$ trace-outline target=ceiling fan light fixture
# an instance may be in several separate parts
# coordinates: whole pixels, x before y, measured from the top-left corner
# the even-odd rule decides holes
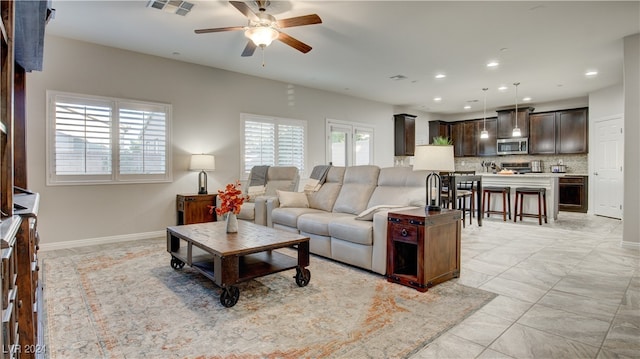
[[[278,38],[279,32],[272,27],[264,26],[259,26],[250,28],[245,31],[245,36],[251,40],[256,46],[263,47],[269,46],[273,41]]]

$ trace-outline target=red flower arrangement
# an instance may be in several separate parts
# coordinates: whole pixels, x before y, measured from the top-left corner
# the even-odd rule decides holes
[[[248,200],[248,196],[244,196],[239,188],[241,185],[239,181],[237,181],[234,183],[227,184],[224,190],[218,190],[218,197],[220,200],[220,207],[215,209],[217,215],[220,216],[224,215],[226,213],[231,212],[235,214],[239,213],[242,205],[247,198]],[[210,211],[214,210],[211,207]]]

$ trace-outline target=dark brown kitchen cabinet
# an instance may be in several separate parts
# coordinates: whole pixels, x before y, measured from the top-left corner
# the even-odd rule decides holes
[[[496,111],[498,112],[497,120],[497,138],[512,138],[512,132],[516,123],[514,115],[515,111],[515,107],[514,109]],[[521,131],[521,137],[529,137],[529,116],[532,109],[529,107],[524,107],[522,108],[518,108],[518,117],[517,124]]]
[[[550,112],[548,113],[539,113],[530,115],[529,154],[556,154],[556,112]]]
[[[556,150],[558,154],[579,154],[588,152],[588,128],[587,109],[584,108],[556,112],[557,133]]]
[[[462,152],[463,156],[475,156],[477,152],[477,146],[476,137],[479,137],[479,134],[477,132],[477,121],[468,121],[463,123],[463,131]]]
[[[394,117],[394,131],[395,147],[394,156],[413,156],[415,149],[415,120],[416,116],[407,114],[396,114]]]
[[[531,114],[530,118],[529,154],[579,154],[588,152],[588,134],[587,111],[586,107],[577,109]]]
[[[587,192],[588,194],[588,176],[578,176],[568,175],[559,178],[559,211],[566,211],[586,213],[588,209]]]
[[[445,137],[450,138],[450,123],[443,121],[429,121],[429,143],[432,143],[434,137]]]
[[[456,122],[451,124],[450,129],[451,140],[453,144],[454,150],[454,157],[460,157],[464,156],[464,149],[463,145],[464,141],[464,122]]]
[[[496,141],[497,139],[497,118],[486,119],[486,126],[483,120],[477,121],[477,131],[476,129],[477,137],[477,156],[493,156],[497,155]],[[485,139],[480,138],[480,132],[486,127],[489,137]]]

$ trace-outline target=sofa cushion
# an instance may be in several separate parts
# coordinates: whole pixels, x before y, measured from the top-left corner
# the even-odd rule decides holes
[[[372,193],[377,186],[378,176],[380,171],[380,167],[367,165],[369,166],[354,166],[346,168],[342,187],[334,206],[333,212],[346,213],[357,215],[367,208],[368,203]]]
[[[298,167],[290,166],[272,166],[268,168],[267,177],[267,182],[265,188],[265,195],[270,196],[275,196],[277,190],[296,191],[299,181]]]
[[[308,208],[309,206],[307,195],[303,192],[294,192],[277,190],[277,195],[280,205],[280,207],[285,208],[293,207],[298,208]]]
[[[296,228],[298,221],[298,217],[304,214],[309,213],[324,213],[316,209],[306,208],[274,208],[271,213],[271,219],[273,224],[278,224]]]
[[[372,245],[373,241],[373,221],[359,221],[354,219],[356,218],[351,216],[344,218],[337,218],[329,223],[329,233],[331,237],[358,244],[365,245]]]
[[[298,218],[297,227],[300,231],[317,235],[328,236],[330,235],[329,230],[329,224],[341,217],[354,217],[351,215],[342,213],[322,212],[318,212],[314,213],[309,213],[303,214]]]
[[[345,167],[337,167],[333,166],[328,170],[325,182],[319,190],[308,195],[309,203],[309,207],[322,210],[327,212],[331,212],[341,189],[345,171]]]
[[[425,183],[427,171],[414,171],[408,167],[390,167],[386,168],[382,168],[379,175],[377,185],[370,198],[367,207],[369,208],[380,205],[387,205],[394,204],[406,206],[415,200],[424,199],[425,195]]]

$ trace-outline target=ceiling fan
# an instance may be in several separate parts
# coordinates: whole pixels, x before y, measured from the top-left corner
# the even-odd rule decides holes
[[[272,41],[277,39],[299,51],[306,53],[310,51],[312,47],[284,33],[279,29],[299,26],[323,23],[317,14],[313,14],[279,20],[266,12],[266,8],[269,4],[269,1],[263,0],[256,0],[259,9],[259,13],[254,13],[246,3],[239,1],[228,1],[232,5],[248,18],[248,26],[238,26],[217,28],[201,29],[195,30],[195,34],[241,30],[244,30],[246,36],[249,40],[241,55],[242,57],[252,56],[257,47],[263,48],[270,45]]]

